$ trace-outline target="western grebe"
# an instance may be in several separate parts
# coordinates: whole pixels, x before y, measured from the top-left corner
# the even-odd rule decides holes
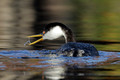
[[[97,50],[93,45],[86,43],[81,43],[75,42],[75,40],[73,34],[73,33],[70,28],[69,28],[63,24],[62,23],[54,22],[55,23],[51,23],[46,26],[42,33],[42,34],[28,36],[29,38],[34,37],[43,37],[33,42],[28,44],[28,45],[32,45],[38,42],[45,40],[52,40],[58,38],[62,36],[64,36],[66,44],[65,44],[59,49],[57,51],[58,54],[62,54],[68,56],[75,56],[73,57],[82,56],[99,56],[99,54]]]

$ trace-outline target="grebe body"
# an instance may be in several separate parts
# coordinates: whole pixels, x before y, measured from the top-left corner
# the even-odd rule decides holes
[[[54,22],[55,23],[51,23],[46,26],[42,33],[42,34],[35,35],[29,36],[27,37],[43,37],[39,39],[38,40],[28,44],[31,45],[32,45],[36,43],[47,39],[48,40],[52,40],[58,38],[62,36],[64,36],[66,44],[65,44],[59,48],[57,53],[59,54],[63,54],[63,55],[76,57],[79,56],[99,56],[99,54],[97,50],[93,45],[86,43],[82,43],[76,42],[74,38],[73,33],[70,28],[69,28],[63,24],[62,23]]]
[[[92,45],[87,43],[79,43],[73,42],[69,42],[60,47],[60,49],[58,49],[58,53],[66,56],[80,57],[83,56],[99,56],[97,49]]]

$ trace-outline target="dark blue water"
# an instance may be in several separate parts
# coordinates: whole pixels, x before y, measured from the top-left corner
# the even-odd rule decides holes
[[[19,76],[19,78],[22,77],[26,79],[27,80],[35,80],[39,79],[52,80],[58,80],[62,79],[64,80],[68,79],[70,80],[89,79],[109,79],[113,78],[116,79],[120,79],[119,74],[118,75],[120,68],[119,70],[120,58],[120,52],[111,52],[99,51],[100,56],[98,57],[89,57],[91,56],[83,57],[67,57],[59,56],[55,54],[55,50],[17,50],[12,50],[8,51],[4,50],[2,51],[0,51],[0,61],[1,59],[0,66],[0,70],[11,76],[13,75],[16,77],[11,77],[11,79],[15,79],[14,78]],[[1,78],[2,80],[2,77]]]

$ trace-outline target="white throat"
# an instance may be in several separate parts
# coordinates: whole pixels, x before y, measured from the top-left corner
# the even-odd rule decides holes
[[[43,40],[44,39],[52,40],[60,37],[63,36],[66,38],[65,33],[61,28],[60,26],[56,26],[54,27],[43,36]]]

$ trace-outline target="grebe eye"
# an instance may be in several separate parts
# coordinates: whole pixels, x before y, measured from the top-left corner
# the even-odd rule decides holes
[[[43,34],[45,34],[45,31],[43,31]]]

